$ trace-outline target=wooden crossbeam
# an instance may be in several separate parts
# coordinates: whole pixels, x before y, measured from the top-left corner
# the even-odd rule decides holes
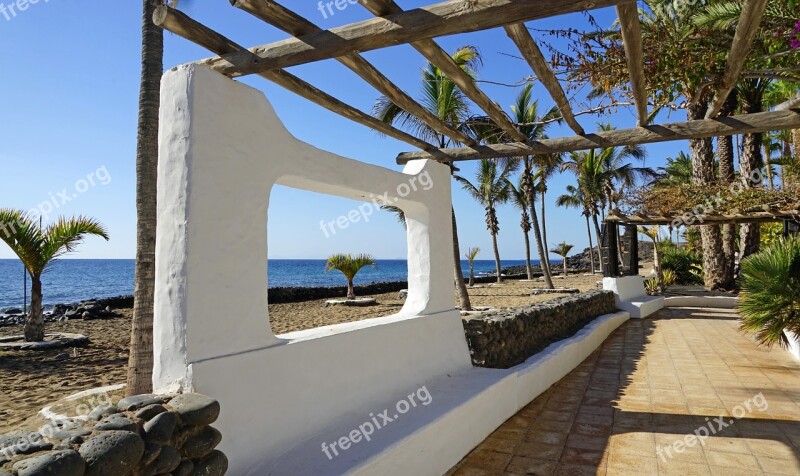
[[[735,224],[776,222],[786,220],[793,220],[800,216],[800,210],[793,210],[769,212],[755,212],[735,214],[715,214],[697,215],[688,210],[684,213],[679,213],[674,216],[649,216],[631,215],[627,216],[621,215],[607,215],[605,222],[644,225],[671,225],[677,223],[683,223],[689,216],[693,225],[700,225],[704,223],[723,224]]]
[[[649,126],[599,132],[585,135],[541,140],[531,143],[513,143],[482,146],[478,149],[462,148],[440,149],[441,154],[445,155],[447,161],[477,160],[483,158],[513,157],[537,154],[559,153],[600,148],[674,141],[750,133],[755,133],[800,128],[800,113],[790,110],[758,113]],[[404,164],[412,160],[423,159],[432,159],[441,160],[425,152],[409,152],[400,154],[397,159],[397,163]]]
[[[346,55],[355,51],[362,52],[408,43],[412,41],[493,28],[509,23],[525,21],[625,3],[632,3],[636,0],[449,0],[444,2],[380,18],[376,18],[333,29],[255,47],[246,52],[242,51],[215,58],[199,61],[215,70],[230,76],[239,76],[272,69],[283,68]]]
[[[340,101],[299,78],[281,69],[257,73],[261,76],[325,108],[342,116],[402,141],[441,157],[436,147],[411,135],[392,127],[373,117]],[[154,23],[163,28],[220,55],[235,53],[242,56],[246,52],[251,55],[248,50],[222,35],[192,19],[182,12],[163,5],[158,7],[154,13]]]
[[[469,146],[478,145],[475,141],[462,132],[447,124],[406,94],[359,54],[353,53],[335,59],[350,69],[401,108],[422,120],[437,132]],[[283,30],[296,37],[304,36],[322,31],[319,27],[298,14],[271,0],[231,0],[232,5],[246,11],[265,22]]]
[[[751,48],[755,36],[763,17],[768,0],[745,0],[739,21],[728,58],[725,71],[720,86],[713,99],[706,115],[707,119],[713,118],[718,114],[737,82]]]
[[[436,66],[456,84],[462,92],[476,104],[510,137],[518,141],[526,141],[527,137],[520,132],[498,105],[494,102],[477,86],[472,78],[432,39],[422,39],[409,43],[429,61]],[[392,0],[360,0],[361,4],[376,16],[400,15],[404,11]]]
[[[523,23],[515,23],[504,27],[507,34],[512,40],[531,67],[539,80],[546,88],[555,102],[564,120],[574,132],[580,135],[584,135],[584,130],[577,121],[564,91],[553,71],[536,43]]]
[[[796,109],[800,109],[800,92],[791,99],[785,102],[778,105],[775,109],[779,111],[784,111]]]
[[[647,126],[648,118],[648,107],[646,86],[644,72],[644,60],[640,19],[637,4],[617,5],[616,9],[618,14],[633,94],[636,106],[639,126]]]

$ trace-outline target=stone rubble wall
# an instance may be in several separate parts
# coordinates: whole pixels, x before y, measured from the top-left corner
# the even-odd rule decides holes
[[[229,462],[223,453],[215,449],[222,439],[221,433],[211,426],[220,414],[219,402],[204,395],[188,393],[180,395],[139,395],[122,399],[115,405],[98,406],[83,420],[74,418],[55,422],[36,431],[20,431],[0,436],[0,476],[140,476],[163,475],[186,476],[220,476],[226,473]]]
[[[563,297],[525,307],[494,312],[463,321],[464,326],[474,366],[505,369],[520,364],[553,343],[573,335],[596,318],[600,316],[616,312],[615,300],[613,292],[597,290]]]

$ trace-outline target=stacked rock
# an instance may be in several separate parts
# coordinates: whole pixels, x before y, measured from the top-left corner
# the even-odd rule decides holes
[[[616,309],[614,294],[610,291],[590,291],[585,293],[576,294],[521,308],[504,310],[462,321],[464,326],[474,365],[492,368],[508,368],[521,363],[550,344],[571,336],[599,316],[614,313]]]
[[[0,476],[145,476],[164,475],[187,476],[222,476],[227,471],[228,461],[223,453],[215,449],[222,439],[221,432],[210,426],[219,417],[220,403],[204,395],[189,393],[178,395],[139,395],[122,399],[117,405],[96,407],[88,416],[87,420],[70,419],[37,432],[24,431],[0,436]]]

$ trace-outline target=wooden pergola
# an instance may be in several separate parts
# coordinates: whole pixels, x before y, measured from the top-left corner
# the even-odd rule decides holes
[[[639,265],[638,246],[638,227],[642,226],[711,225],[762,223],[783,222],[783,235],[800,234],[800,210],[766,210],[744,212],[733,214],[704,214],[700,215],[689,212],[672,216],[653,216],[637,214],[624,215],[619,213],[612,213],[605,217],[600,246],[607,260],[607,265],[603,267],[605,277],[615,277],[621,275],[619,249],[619,226],[623,227],[625,231],[627,250],[622,260],[624,269],[629,276],[638,274]]]
[[[800,95],[769,112],[718,118],[719,110],[739,78],[765,10],[767,0],[745,0],[740,20],[731,46],[725,71],[705,119],[658,125],[647,125],[648,108],[639,13],[635,0],[453,0],[405,11],[392,0],[358,0],[361,5],[373,14],[375,18],[324,31],[310,21],[272,0],[230,0],[234,6],[291,35],[285,40],[249,48],[240,45],[169,6],[160,6],[153,17],[156,24],[219,55],[196,62],[232,78],[257,74],[335,113],[413,146],[418,150],[401,154],[396,158],[400,165],[416,159],[431,159],[446,162],[583,150],[601,147],[641,144],[800,128]],[[562,87],[524,22],[565,14],[614,5],[618,13],[638,120],[638,127],[588,134],[579,123]],[[437,37],[502,27],[555,101],[564,121],[577,135],[536,141],[529,141],[496,103],[492,101],[433,39]],[[482,145],[428,111],[366,60],[360,53],[407,43],[444,73],[514,141],[509,143]],[[288,72],[285,68],[326,59],[336,59],[397,105],[434,129],[465,146],[443,149],[411,135],[337,99]]]

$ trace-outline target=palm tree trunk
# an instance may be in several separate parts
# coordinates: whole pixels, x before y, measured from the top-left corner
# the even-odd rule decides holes
[[[26,342],[38,342],[43,341],[45,336],[44,331],[44,319],[42,305],[42,289],[41,276],[31,276],[31,298],[29,312],[24,327],[24,338]]]
[[[155,274],[155,248],[157,205],[156,200],[156,190],[158,147],[158,119],[160,103],[160,85],[163,72],[163,30],[152,23],[153,12],[162,0],[143,0],[142,35],[142,64],[139,106],[136,166],[137,242],[135,272],[135,292],[126,393],[132,395],[152,392],[153,346],[153,317]]]
[[[563,257],[562,255],[563,260],[563,264],[564,274],[565,277],[568,276],[568,272],[567,257],[565,254]]]
[[[585,215],[587,230],[589,240],[591,271],[594,275],[596,272],[594,257],[594,249],[591,231],[591,227],[588,214]]]
[[[704,225],[700,226],[703,256],[703,268],[706,287],[711,290],[721,289],[724,281],[723,268],[724,270],[721,231],[719,226]],[[690,147],[692,158],[692,171],[694,183],[701,185],[715,183],[715,166],[712,142],[710,138],[690,140]],[[704,99],[691,103],[687,110],[687,116],[689,120],[704,119],[707,108],[707,103]]]
[[[474,285],[474,265],[472,261],[470,261],[469,266],[469,287],[473,287]]]
[[[597,240],[598,252],[598,256],[600,265],[600,269],[601,273],[604,273],[606,268],[603,263],[601,250],[602,246],[602,233],[599,225],[598,218],[596,213],[592,214],[592,219],[594,226]]]
[[[526,258],[526,271],[528,280],[532,280],[533,278],[531,263],[530,242],[529,236],[529,232],[524,231],[524,238]]]
[[[497,237],[496,233],[491,233],[492,237],[494,256],[495,256],[496,272],[496,279],[497,283],[502,283],[501,269],[501,265],[499,251],[497,243]]]
[[[722,228],[723,256],[723,266],[721,272],[723,276],[721,287],[727,290],[732,290],[735,286],[735,276],[736,226],[732,224],[724,224]],[[719,164],[719,175],[721,183],[726,184],[732,184],[735,178],[734,165],[734,148],[732,136],[717,137]]]
[[[349,278],[348,277],[347,295],[347,299],[350,300],[355,300],[356,296],[354,290],[354,284],[353,279]]]
[[[542,235],[544,248],[548,250],[550,249],[548,245],[546,225],[546,210],[545,191],[544,180],[542,180],[541,203],[541,217]]]
[[[457,291],[461,310],[466,311],[471,311],[472,309],[468,292],[464,281],[463,272],[461,268],[460,251],[457,228],[457,222],[454,207],[451,207],[452,225],[452,233],[454,256],[454,272]]]
[[[745,184],[745,188],[761,188],[762,184],[753,182],[751,178],[752,174],[760,174],[760,170],[764,165],[764,158],[762,154],[763,134],[744,134],[742,138],[742,155],[740,159],[740,169],[741,179]],[[750,255],[758,252],[760,237],[760,224],[754,223],[740,225],[740,261]],[[742,109],[745,114],[762,112],[761,96],[755,92],[750,95],[742,95]]]
[[[532,228],[534,232],[534,237],[536,242],[538,254],[540,259],[540,263],[543,273],[545,279],[545,283],[548,289],[554,289],[551,272],[549,265],[549,257],[546,253],[546,249],[544,247],[535,204],[533,200],[529,200],[530,205]]]

